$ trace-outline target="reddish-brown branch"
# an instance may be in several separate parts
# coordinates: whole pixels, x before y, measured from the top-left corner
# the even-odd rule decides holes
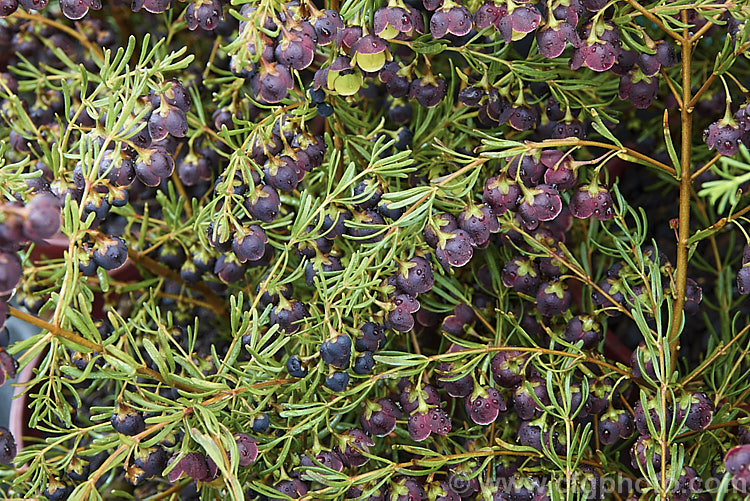
[[[204,284],[200,283],[193,285],[186,284],[178,273],[150,258],[132,249],[128,249],[128,256],[133,262],[156,275],[176,282],[196,291],[201,293],[204,297],[206,302],[214,312],[220,317],[225,317],[227,312],[226,303],[222,300],[209,288]]]

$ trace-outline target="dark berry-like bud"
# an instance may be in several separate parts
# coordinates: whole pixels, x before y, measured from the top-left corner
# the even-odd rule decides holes
[[[297,355],[293,355],[288,358],[286,365],[287,371],[290,376],[298,378],[304,378],[308,373],[307,368],[303,367],[302,362]]]
[[[381,325],[371,322],[366,322],[360,329],[362,336],[355,341],[355,349],[360,352],[368,351],[370,352],[374,352],[383,347],[385,343],[385,328]]]
[[[429,108],[436,107],[445,96],[447,88],[446,81],[441,78],[437,78],[431,75],[415,80],[410,84],[409,95],[409,99],[416,99],[419,104],[424,107]]]
[[[157,445],[149,448],[141,449],[135,457],[134,464],[136,467],[141,469],[146,477],[156,476],[161,475],[167,464],[168,458],[167,453],[163,447]]]
[[[124,265],[127,258],[127,246],[124,240],[119,237],[114,236],[110,237],[100,237],[95,247],[93,259],[96,264],[106,270],[114,270]]]
[[[347,386],[349,382],[349,375],[344,371],[335,371],[325,379],[325,384],[327,388],[334,392],[341,392],[345,391]]]
[[[375,362],[371,352],[365,351],[360,355],[355,358],[353,369],[356,374],[361,375],[369,374],[372,370],[374,368]]]
[[[375,208],[379,203],[383,193],[382,187],[375,181],[370,179],[359,182],[354,189],[354,197],[358,200],[357,205],[362,210]]]
[[[139,434],[145,430],[145,424],[142,413],[133,409],[126,405],[121,403],[116,406],[110,421],[115,431],[122,434],[131,436]]]
[[[320,351],[321,359],[327,364],[340,369],[348,366],[351,354],[351,338],[345,334],[340,334],[331,339],[325,341],[321,344]]]
[[[49,478],[47,487],[45,489],[41,494],[49,501],[64,501],[69,499],[74,489],[74,486],[66,483],[59,479],[55,478]]]
[[[270,318],[271,324],[278,324],[280,329],[288,334],[292,334],[298,330],[300,326],[298,322],[307,316],[307,311],[301,302],[294,300],[289,301],[285,301],[274,307],[271,312]]]
[[[382,229],[386,226],[385,222],[381,215],[376,211],[372,210],[367,210],[361,213],[355,213],[352,222],[357,225],[347,226],[348,231],[351,236],[356,238],[361,243],[372,243],[380,241],[383,237]]]
[[[261,413],[254,417],[251,426],[251,428],[254,433],[262,434],[267,432],[270,426],[270,419],[268,415],[264,413]]]

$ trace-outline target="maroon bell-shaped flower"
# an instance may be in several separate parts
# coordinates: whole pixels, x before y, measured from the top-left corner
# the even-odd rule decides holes
[[[724,464],[727,472],[733,475],[732,480],[733,487],[743,493],[750,492],[750,445],[741,445],[733,448],[725,455]]]
[[[497,4],[494,2],[487,2],[480,6],[476,11],[474,15],[474,21],[476,28],[481,30],[490,26],[497,27],[503,17],[507,16],[507,9],[505,5]]]
[[[569,116],[557,122],[553,125],[551,139],[563,139],[572,137],[576,137],[582,139],[586,138],[586,126],[578,120]]]
[[[540,113],[537,105],[531,106],[520,105],[513,108],[508,120],[508,124],[516,130],[523,131],[535,129],[540,124]]]
[[[435,11],[430,20],[430,31],[435,39],[443,38],[448,34],[460,37],[469,33],[473,26],[471,13],[467,8],[451,0],[444,0],[443,5]]]
[[[352,68],[352,61],[347,56],[339,56],[325,72],[324,79],[321,78],[323,85],[330,91],[337,94],[347,96],[355,94],[360,90],[363,80],[362,74],[358,68]],[[318,75],[320,71],[316,72],[316,83],[318,80]]]
[[[553,186],[559,191],[567,190],[574,187],[578,181],[575,164],[570,155],[557,150],[546,150],[542,152],[541,158],[542,164],[548,168],[544,174],[544,180],[545,184]]]
[[[569,207],[572,215],[577,218],[586,219],[592,216],[592,215],[601,221],[606,221],[614,216],[613,203],[610,193],[607,189],[595,183],[594,184],[584,185],[577,188],[570,200]]]
[[[165,138],[169,134],[175,137],[185,137],[188,129],[187,118],[184,112],[175,106],[170,106],[165,102],[153,111],[148,122],[148,130],[151,137],[152,141],[159,141]]]
[[[644,75],[640,70],[632,70],[621,77],[618,93],[618,97],[622,100],[628,99],[633,106],[638,109],[647,109],[653,102],[656,98],[658,90],[658,78]]]
[[[562,313],[568,309],[571,303],[572,295],[565,285],[564,281],[555,281],[553,282],[545,282],[539,288],[536,298],[537,310],[545,317],[550,317]]]
[[[596,318],[589,315],[577,315],[570,320],[567,324],[564,331],[564,335],[567,341],[571,343],[575,343],[579,341],[583,341],[583,349],[592,349],[602,338],[602,329],[601,325]]]
[[[258,449],[255,440],[249,435],[245,433],[239,433],[234,435],[235,440],[239,451],[239,466],[249,466],[255,461],[258,455]]]
[[[539,183],[545,171],[545,166],[540,160],[540,154],[539,150],[532,150],[528,152],[509,158],[507,163],[508,175],[511,179],[522,181],[525,186],[533,186]]]
[[[12,379],[16,377],[17,369],[17,363],[13,356],[6,351],[3,347],[0,347],[0,386],[2,386],[8,379]]]
[[[396,424],[396,420],[402,416],[401,412],[391,400],[387,398],[382,398],[375,402],[367,402],[363,411],[360,417],[360,422],[364,430],[370,434],[375,436],[382,437],[389,435],[395,428]]]
[[[562,203],[558,192],[552,187],[545,185],[539,185],[534,188],[526,189],[519,206],[519,213],[523,220],[525,226],[528,230],[532,230],[538,227],[540,221],[548,221],[552,220],[559,215],[562,209]]]
[[[409,37],[416,31],[420,33],[424,31],[423,21],[419,12],[407,6],[398,5],[398,2],[391,2],[374,13],[373,26],[375,34],[385,40],[390,40],[404,36]]]
[[[210,31],[215,29],[223,18],[221,0],[198,0],[190,3],[185,11],[184,18],[188,27],[192,31],[199,27],[205,31]]]
[[[457,267],[461,267],[468,263],[473,255],[473,249],[471,245],[471,237],[463,230],[457,229],[450,232],[441,234],[440,241],[436,249],[436,256],[438,260],[443,266],[447,268],[451,266]]]
[[[261,58],[261,64],[253,78],[252,83],[252,88],[256,98],[270,104],[278,103],[288,96],[288,91],[294,87],[294,83],[288,67],[276,62],[269,63]]]
[[[256,261],[264,256],[265,250],[265,245],[267,242],[267,237],[265,231],[258,225],[250,225],[235,232],[232,243],[232,249],[240,262],[244,263],[248,261]]]
[[[461,212],[458,218],[458,222],[460,227],[469,234],[472,245],[482,248],[487,245],[491,233],[497,233],[499,230],[499,224],[497,218],[488,205],[476,205],[471,202],[467,208]]]
[[[369,72],[375,72],[383,68],[386,62],[391,60],[392,57],[388,48],[388,43],[383,39],[375,35],[370,34],[363,37],[353,43],[350,49],[352,56],[352,65],[356,65],[364,71]]]
[[[483,195],[483,201],[490,206],[495,214],[499,216],[503,215],[509,210],[515,210],[518,205],[518,201],[520,197],[521,191],[517,183],[512,179],[510,179],[504,175],[488,178],[485,184]]]
[[[750,294],[750,263],[746,263],[748,264],[743,265],[738,272],[736,281],[739,294],[744,295]]]
[[[501,411],[503,412],[507,410],[507,404],[500,394],[496,389],[489,387],[487,388],[477,387],[470,396],[466,397],[465,402],[466,411],[472,421],[477,424],[485,426],[494,422]]]
[[[170,482],[174,483],[178,480],[187,476],[199,481],[205,481],[210,477],[208,464],[205,455],[191,451],[181,458],[176,466],[167,474],[167,478]],[[177,458],[177,453],[168,460],[168,468]]]
[[[507,17],[510,22],[512,33],[512,39],[517,40],[521,38],[526,34],[536,30],[541,22],[541,14],[533,5],[515,4],[510,4]]]
[[[595,71],[600,72],[609,70],[614,64],[621,50],[619,36],[617,29],[612,23],[603,21],[598,21],[594,22],[590,22],[584,26],[581,38],[582,42],[580,46],[574,50],[570,62],[571,69],[575,70],[585,66]]]
[[[742,141],[744,132],[732,118],[725,118],[713,123],[704,132],[704,139],[710,150],[716,149],[718,153],[727,156],[731,156],[737,154]]]
[[[575,47],[581,46],[581,41],[576,31],[574,26],[565,21],[558,21],[551,14],[545,26],[537,31],[537,42],[539,53],[543,56],[551,59],[560,56],[566,47],[566,43],[569,43]]]
[[[278,62],[286,66],[291,67],[297,70],[302,70],[311,65],[315,55],[315,44],[310,38],[305,36],[300,31],[291,31],[287,30],[282,27],[281,32],[282,36],[275,48],[275,57]]]
[[[409,99],[416,99],[419,104],[424,107],[430,108],[437,106],[446,94],[446,80],[436,77],[430,73],[420,78],[412,81],[409,91]]]
[[[322,11],[317,11],[312,14],[310,21],[315,30],[318,45],[323,46],[328,45],[336,40],[337,32],[344,28],[344,23],[339,13],[330,9],[326,9]]]
[[[669,43],[662,41],[654,43],[655,54],[642,53],[638,55],[637,63],[644,75],[653,76],[657,74],[662,67],[669,67],[673,66],[679,62],[679,58],[674,48]]]
[[[532,296],[536,295],[540,281],[540,275],[538,267],[529,257],[517,256],[508,261],[503,268],[501,277],[504,285],[513,289],[520,293],[526,294]]]
[[[342,437],[346,444],[343,448],[344,450],[342,457],[348,465],[355,467],[361,467],[370,460],[362,453],[368,453],[370,447],[375,445],[375,442],[362,430],[356,428],[348,431]]]
[[[744,103],[734,115],[734,118],[738,126],[742,131],[746,132],[750,132],[750,103]]]

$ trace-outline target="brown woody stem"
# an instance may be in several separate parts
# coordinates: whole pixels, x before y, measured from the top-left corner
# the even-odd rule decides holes
[[[683,105],[680,109],[682,130],[681,139],[679,215],[675,285],[677,295],[675,300],[671,327],[668,336],[671,355],[671,364],[670,371],[674,371],[677,363],[677,355],[679,347],[680,334],[686,290],[688,259],[688,244],[690,236],[690,215],[691,181],[692,123],[693,117],[691,104],[691,52],[692,46],[688,34],[688,26],[683,29],[682,58],[682,99]],[[686,22],[686,12],[683,11],[683,22]]]

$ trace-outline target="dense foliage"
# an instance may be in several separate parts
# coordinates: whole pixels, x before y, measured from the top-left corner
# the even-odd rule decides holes
[[[41,328],[37,335],[16,343],[6,329],[0,336],[0,383],[34,367],[24,388],[28,430],[21,436],[0,427],[0,485],[4,496],[58,499],[372,499],[377,500],[740,499],[750,491],[750,311],[742,300],[750,291],[750,238],[746,232],[750,175],[750,5],[743,1],[531,0],[303,0],[173,1],[0,0],[0,295],[0,324],[10,315]]]

